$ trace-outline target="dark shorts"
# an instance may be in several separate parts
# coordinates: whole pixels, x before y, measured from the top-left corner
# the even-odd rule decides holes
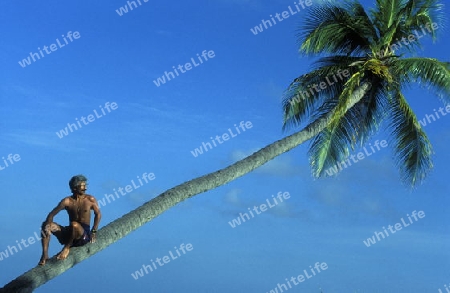
[[[71,247],[75,247],[82,246],[86,244],[91,241],[90,226],[86,224],[80,223],[79,223],[83,228],[84,231],[82,236],[78,239],[74,240],[71,245]],[[56,235],[56,233],[54,233],[60,243],[60,244],[65,245],[69,240],[72,234],[72,231],[70,226],[60,226],[61,228],[61,233],[57,233],[60,235]]]
[[[80,223],[79,224],[83,227],[84,231],[82,237],[76,240],[74,240],[71,246],[73,247],[82,246],[90,242],[91,241],[90,226],[86,224]]]

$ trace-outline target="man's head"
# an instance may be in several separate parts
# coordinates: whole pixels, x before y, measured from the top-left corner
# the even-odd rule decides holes
[[[86,185],[87,179],[85,176],[80,174],[72,177],[69,182],[69,186],[72,192],[74,193],[83,194],[86,189],[87,189]]]

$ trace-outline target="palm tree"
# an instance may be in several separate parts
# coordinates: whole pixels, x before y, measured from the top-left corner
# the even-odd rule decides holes
[[[330,123],[313,139],[309,152],[311,166],[315,177],[323,176],[326,169],[348,158],[350,150],[363,146],[369,137],[377,131],[382,122],[387,121],[395,150],[395,158],[404,182],[414,185],[423,180],[433,165],[431,160],[432,148],[414,113],[408,104],[402,92],[405,87],[416,82],[423,83],[437,90],[442,98],[448,97],[450,92],[449,64],[435,59],[417,57],[403,58],[405,52],[412,52],[420,46],[419,39],[426,33],[436,39],[436,31],[439,27],[441,6],[437,0],[404,1],[400,0],[376,0],[376,8],[368,15],[359,2],[348,2],[344,5],[327,4],[314,10],[309,16],[299,35],[301,42],[300,52],[309,55],[320,54],[325,55],[316,61],[314,70],[295,79],[291,84],[284,100],[285,128],[298,125],[311,115],[312,121],[333,113]],[[347,111],[351,99],[355,97],[354,91],[364,82],[371,83],[371,89],[352,107]],[[325,84],[326,88],[318,92],[319,83]],[[346,69],[348,78],[343,80],[342,75]],[[310,86],[315,84],[315,90]]]
[[[220,170],[181,184],[165,192],[99,230],[96,243],[72,249],[68,258],[63,263],[52,258],[45,266],[32,269],[6,285],[0,292],[29,292],[115,242],[177,204],[193,196],[225,184],[251,171],[308,140],[313,139],[309,154],[314,176],[323,176],[325,168],[348,157],[350,150],[363,145],[371,135],[377,131],[382,121],[388,119],[395,146],[396,157],[403,180],[413,185],[424,179],[428,171],[432,168],[430,143],[401,91],[407,84],[419,82],[434,88],[444,98],[450,96],[450,64],[427,58],[405,58],[399,54],[417,49],[419,41],[403,47],[395,47],[398,41],[413,35],[415,30],[427,29],[434,38],[437,28],[432,24],[441,20],[441,6],[437,0],[377,0],[375,8],[367,14],[362,5],[354,1],[338,4],[330,1],[311,9],[299,35],[301,53],[308,55],[322,55],[313,71],[296,78],[287,89],[283,104],[284,114],[284,129],[293,126],[299,126],[309,116],[312,121],[302,130],[265,147],[246,158]],[[337,74],[341,76],[323,88],[320,83]]]

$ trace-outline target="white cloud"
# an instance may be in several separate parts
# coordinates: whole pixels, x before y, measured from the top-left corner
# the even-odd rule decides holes
[[[368,158],[344,170],[336,176],[317,179],[310,186],[307,195],[310,199],[320,204],[329,207],[331,213],[335,213],[339,218],[356,219],[366,218],[370,215],[391,220],[398,214],[398,208],[393,207],[391,197],[404,192],[404,186],[399,183],[399,176],[396,172],[394,164],[389,158],[388,154],[385,153],[382,158],[378,157]],[[387,187],[380,193],[380,186]]]
[[[288,199],[285,199],[281,202],[278,198],[276,202],[270,193],[264,197],[258,196],[257,198],[247,193],[243,194],[243,190],[234,188],[230,190],[225,194],[223,198],[226,205],[225,207],[225,211],[221,211],[228,217],[231,215],[235,216],[241,212],[243,213],[248,212],[248,208],[252,209],[256,206],[258,207],[262,204],[267,204],[267,200],[272,204],[263,214],[270,214],[276,217],[290,217],[294,216],[294,214]],[[276,197],[278,194],[272,194]]]
[[[240,189],[231,189],[231,190],[227,192],[224,196],[224,201],[227,203],[229,203],[235,206],[242,206],[242,204],[239,198],[239,193],[240,195],[241,191]]]
[[[60,151],[68,152],[77,151],[82,151],[86,149],[72,145],[60,143],[60,139],[56,136],[55,132],[40,131],[28,130],[16,130],[16,133],[7,133],[3,135],[3,140],[10,142],[19,143],[36,147],[41,147],[48,148]]]

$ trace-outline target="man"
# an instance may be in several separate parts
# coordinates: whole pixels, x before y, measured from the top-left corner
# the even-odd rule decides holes
[[[73,194],[63,199],[48,215],[42,226],[42,254],[39,265],[45,265],[48,258],[48,250],[51,234],[55,235],[58,240],[64,247],[58,255],[56,259],[62,260],[67,258],[71,247],[83,246],[89,242],[95,242],[96,238],[96,234],[101,217],[101,213],[96,200],[92,195],[85,194],[87,187],[87,178],[82,175],[77,175],[70,178],[69,185]],[[53,222],[53,217],[65,208],[69,217],[70,225],[65,227]],[[91,210],[93,210],[95,216],[92,231],[90,228]]]

